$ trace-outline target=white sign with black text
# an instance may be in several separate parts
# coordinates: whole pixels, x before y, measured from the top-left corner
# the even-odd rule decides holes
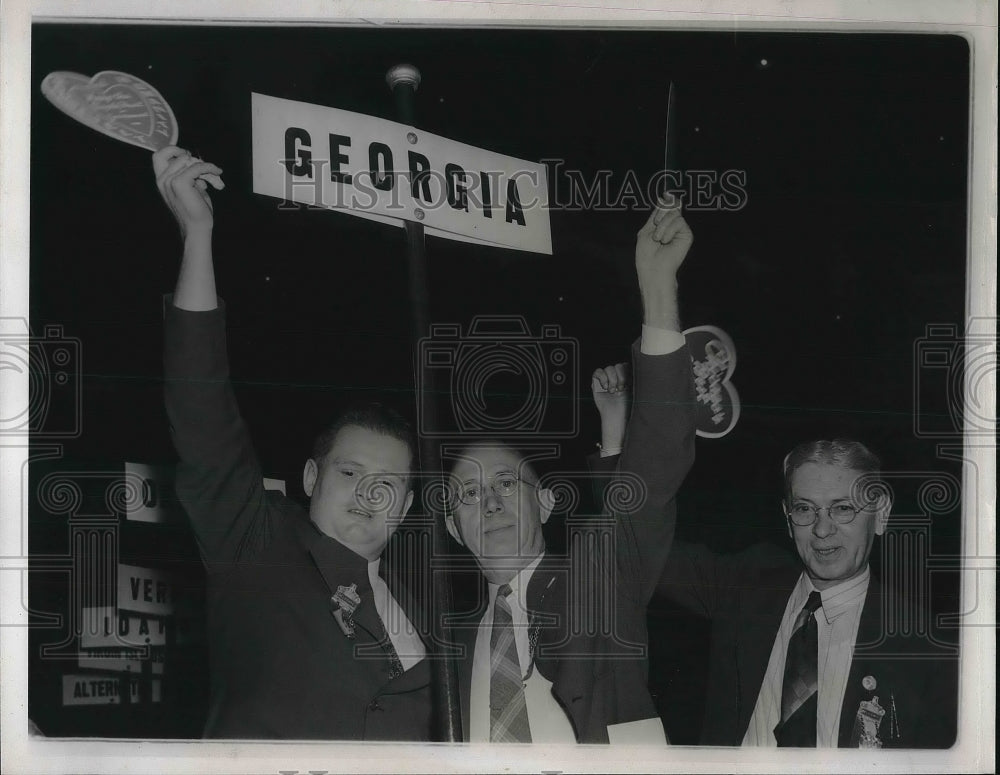
[[[63,677],[62,706],[95,705],[121,705],[121,686],[123,680],[113,676],[105,676],[94,674],[64,674]],[[162,688],[160,679],[155,679],[150,682],[149,700],[154,703],[162,702]],[[130,705],[140,701],[140,687],[137,681],[126,678]]]
[[[83,608],[83,627],[80,634],[80,646],[85,649],[124,646],[138,647],[147,646],[162,646],[166,644],[167,623],[164,619],[119,612],[109,607]]]
[[[358,113],[253,93],[252,102],[253,192],[296,203],[336,209],[399,226],[406,220],[423,223],[428,235],[546,254],[552,254],[546,169],[543,165],[487,151],[398,123]]]
[[[176,603],[174,586],[170,575],[163,571],[118,563],[118,608],[126,611],[158,615],[168,615],[174,613]]]

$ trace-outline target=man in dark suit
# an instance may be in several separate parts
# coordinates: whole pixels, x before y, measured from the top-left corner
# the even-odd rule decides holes
[[[875,539],[886,531],[891,504],[888,490],[879,478],[880,461],[857,441],[837,440],[802,443],[785,457],[783,507],[788,530],[798,553],[798,563],[776,547],[759,545],[734,555],[719,556],[704,546],[676,541],[656,592],[712,621],[708,687],[701,742],[708,745],[946,748],[954,744],[957,725],[957,662],[918,633],[896,634],[909,628],[894,626],[906,608],[900,597],[889,593],[870,572],[868,561]],[[622,431],[604,422],[602,434],[613,441]],[[594,461],[595,468],[607,467],[613,460]]]
[[[165,394],[172,435],[180,458],[175,488],[192,524],[208,574],[207,611],[211,669],[211,699],[205,733],[207,737],[396,740],[428,740],[431,733],[429,675],[424,643],[411,622],[415,612],[402,587],[384,565],[383,550],[413,501],[410,470],[414,457],[413,433],[402,418],[382,407],[369,405],[350,410],[319,436],[303,473],[304,490],[310,498],[309,510],[279,493],[265,492],[259,463],[229,383],[224,312],[216,296],[211,242],[213,216],[208,187],[222,188],[221,170],[171,146],[153,155],[159,190],[178,221],[185,245],[175,293],[165,304]]]
[[[470,550],[487,582],[488,594],[477,612],[453,630],[463,649],[459,669],[465,738],[474,742],[666,742],[648,687],[646,609],[670,547],[675,515],[673,498],[693,460],[694,398],[690,358],[679,331],[675,275],[693,240],[678,207],[658,206],[637,236],[636,264],[644,310],[642,337],[633,348],[638,399],[630,419],[619,468],[632,496],[619,498],[612,518],[570,535],[568,557],[547,553],[541,526],[551,513],[556,496],[538,475],[531,458],[500,442],[475,441],[458,454],[451,472],[453,495],[447,523],[451,535]],[[592,385],[599,410],[613,413],[621,402],[618,372],[598,369]]]

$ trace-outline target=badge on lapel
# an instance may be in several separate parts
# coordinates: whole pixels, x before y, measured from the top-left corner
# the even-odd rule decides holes
[[[886,710],[880,706],[878,696],[874,696],[871,701],[862,701],[859,706],[856,718],[856,727],[858,731],[858,748],[881,748],[883,744],[879,734],[879,729]]]
[[[335,594],[330,601],[331,613],[346,636],[353,639],[355,635],[355,628],[353,620],[353,614],[362,601],[357,592],[357,585],[353,583],[349,587],[339,586]]]
[[[883,748],[883,740],[880,736],[882,722],[888,715],[888,731],[887,738],[892,741],[900,737],[894,697],[889,691],[889,708],[884,707],[880,704],[878,695],[873,695],[870,700],[862,700],[859,704],[855,719],[855,723],[852,735],[852,745],[861,748]],[[862,688],[868,692],[874,692],[879,684],[873,675],[865,675],[862,680]]]

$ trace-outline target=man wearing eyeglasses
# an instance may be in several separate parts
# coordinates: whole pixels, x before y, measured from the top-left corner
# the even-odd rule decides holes
[[[859,441],[841,440],[801,443],[786,456],[783,466],[785,489],[782,508],[800,562],[794,563],[775,547],[760,545],[734,555],[717,555],[704,546],[676,541],[656,592],[712,622],[708,688],[701,744],[795,747],[857,747],[948,748],[956,741],[957,664],[914,631],[916,623],[898,623],[899,612],[907,610],[897,595],[889,594],[869,570],[869,558],[876,538],[886,531],[891,504],[887,488],[880,481],[880,460]],[[604,439],[620,437],[622,429],[603,423]]]
[[[555,494],[539,481],[536,461],[507,445],[496,441],[474,441],[457,455],[451,472],[452,498],[446,522],[451,535],[472,553],[489,588],[483,607],[452,630],[462,649],[459,672],[465,739],[474,742],[564,743],[665,742],[663,729],[647,687],[646,607],[669,551],[675,517],[674,496],[693,461],[694,397],[690,358],[679,331],[675,275],[693,240],[679,208],[660,205],[637,235],[636,263],[644,314],[641,340],[633,346],[638,401],[631,416],[619,468],[635,484],[632,502],[623,502],[594,544],[571,538],[568,558],[547,552],[542,529],[555,504]],[[616,374],[599,371],[591,385],[601,411],[622,400]]]

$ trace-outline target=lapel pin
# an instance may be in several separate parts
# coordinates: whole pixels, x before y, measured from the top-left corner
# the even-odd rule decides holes
[[[879,697],[875,695],[871,701],[862,701],[859,706],[856,718],[856,722],[859,733],[858,747],[863,748],[881,748],[883,743],[879,735],[879,728],[886,711],[879,703]]]
[[[355,629],[353,621],[353,613],[362,601],[356,590],[356,584],[352,583],[349,587],[338,586],[336,593],[330,599],[331,611],[341,629],[348,638],[355,638]]]
[[[877,683],[874,677],[870,675],[866,675],[862,680],[862,685],[865,690],[870,691],[874,691],[877,687]]]

